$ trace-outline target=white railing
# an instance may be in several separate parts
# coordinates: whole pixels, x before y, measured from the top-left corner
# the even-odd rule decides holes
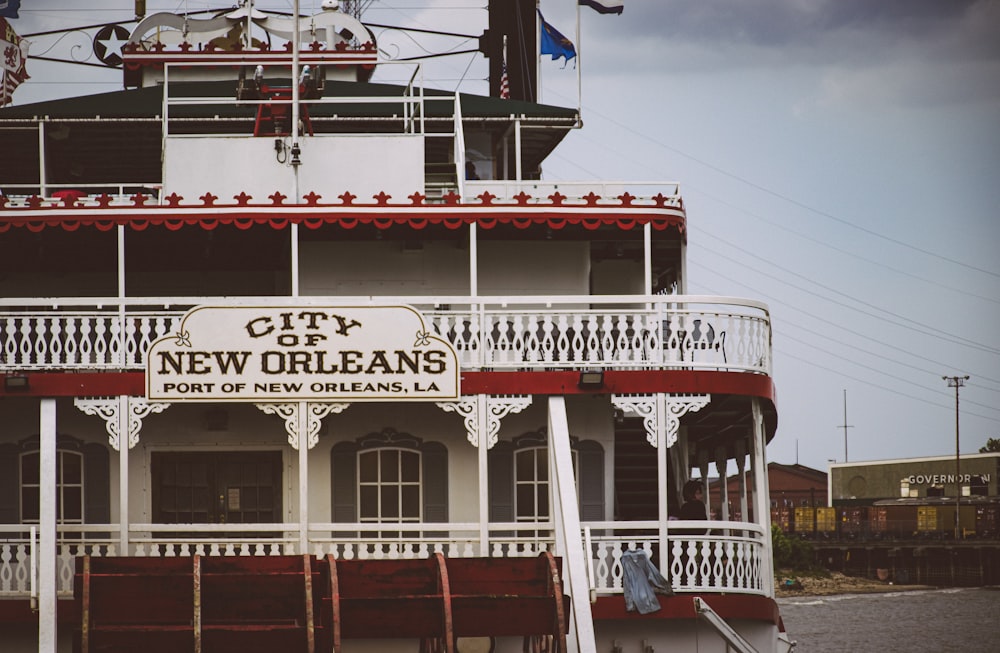
[[[565,181],[551,182],[536,180],[464,180],[456,172],[462,197],[467,202],[474,202],[482,193],[487,192],[494,196],[497,203],[512,203],[519,194],[524,193],[530,196],[528,204],[550,204],[550,196],[556,193],[565,196],[568,204],[579,206],[591,193],[599,197],[596,206],[621,206],[620,197],[627,193],[633,197],[632,206],[652,207],[657,204],[656,196],[662,196],[662,207],[680,209],[683,204],[678,183],[669,181],[645,182]],[[163,205],[163,189],[159,183],[122,182],[111,184],[57,184],[53,183],[13,184],[4,186],[8,201],[6,207],[13,209],[65,209],[69,200],[71,206],[79,208],[98,208],[103,206],[102,195],[109,195],[108,207],[134,207],[138,194],[144,197],[143,206],[149,207]],[[457,144],[462,142],[461,134],[433,132],[425,136],[439,138],[454,137]],[[457,101],[450,97],[425,97],[424,102],[437,101]],[[75,191],[71,197],[66,198],[56,195],[60,191]],[[455,162],[446,165],[452,172],[462,170]]]
[[[330,554],[339,559],[422,559],[439,552],[448,557],[533,557],[544,551],[556,551],[550,523],[533,524],[529,531],[524,523],[490,523],[487,543],[480,542],[477,523],[406,524],[380,525],[394,530],[390,535],[371,533],[378,525],[366,523],[310,523],[307,552],[319,557]],[[667,577],[675,592],[714,592],[766,594],[763,559],[766,554],[763,529],[755,524],[739,522],[670,522],[669,529],[712,530],[708,535],[670,534]],[[297,524],[144,524],[131,524],[128,555],[146,557],[233,556],[271,556],[299,554]],[[660,562],[655,522],[589,522],[583,525],[590,533],[592,588],[599,595],[622,593],[624,575],[621,560],[623,552],[638,549],[650,552],[656,565]],[[76,560],[80,556],[113,557],[120,555],[117,524],[60,526],[57,550],[57,593],[62,596],[72,595]],[[32,588],[32,569],[38,567],[32,556],[28,525],[0,525],[0,598],[29,598]]]
[[[767,552],[764,539],[764,530],[756,524],[742,522],[670,521],[668,525],[668,555],[666,576],[674,592],[718,592],[763,594],[768,590],[761,573],[767,568],[762,564]],[[655,565],[663,569],[655,522],[626,523],[606,522],[589,522],[594,586],[598,594],[622,593],[624,589],[622,555],[629,550],[644,550],[650,554]],[[613,530],[614,535],[597,535],[595,529]],[[622,536],[629,530],[635,530],[635,536]],[[707,524],[712,529],[705,534]]]
[[[556,193],[564,195],[570,203],[577,203],[592,193],[600,198],[596,201],[598,206],[622,206],[619,197],[627,193],[632,196],[634,205],[651,206],[655,205],[657,196],[662,196],[662,206],[679,209],[683,204],[680,192],[680,183],[673,181],[556,181],[534,180],[464,180],[463,195],[467,202],[487,191],[502,201],[511,201],[517,194],[524,193],[531,196],[529,204],[550,202],[549,197]]]
[[[758,301],[728,297],[652,295],[644,296],[505,297],[321,297],[127,298],[0,299],[0,371],[47,370],[139,370],[145,368],[145,354],[153,340],[176,333],[186,309],[196,305],[344,306],[408,304],[420,309],[434,331],[453,343],[463,369],[525,370],[540,369],[702,369],[771,373],[771,334],[768,308]]]
[[[107,195],[109,199],[108,206],[134,206],[136,196],[141,195],[145,197],[143,206],[153,206],[162,204],[162,187],[159,183],[127,182],[117,182],[113,184],[92,183],[88,184],[62,184],[43,182],[31,184],[5,184],[4,191],[8,200],[6,207],[11,208],[33,208],[32,203],[37,203],[37,208],[65,208],[68,200],[71,205],[81,207],[102,207],[102,196]],[[59,195],[60,191],[71,191],[65,198]]]

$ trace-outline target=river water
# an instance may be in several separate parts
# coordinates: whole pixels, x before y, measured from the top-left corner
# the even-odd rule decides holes
[[[778,602],[787,633],[796,642],[795,653],[884,653],[995,652],[1000,651],[1000,587],[985,588],[956,588],[868,594],[782,598]]]

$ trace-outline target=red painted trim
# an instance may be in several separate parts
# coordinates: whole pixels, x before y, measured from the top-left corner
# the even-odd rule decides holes
[[[657,596],[662,610],[645,615],[626,611],[624,597],[620,595],[598,597],[597,602],[592,605],[592,613],[595,620],[653,620],[676,619],[696,619],[697,615],[694,608],[694,596],[700,597],[716,612],[724,619],[745,619],[768,622],[777,626],[781,624],[779,608],[775,601],[769,597],[738,594],[717,595],[713,594],[682,594],[671,596]]]
[[[757,374],[733,372],[680,370],[635,370],[631,371],[609,370],[604,373],[604,387],[596,390],[579,388],[577,384],[581,373],[574,371],[517,372],[464,372],[461,376],[461,390],[463,394],[519,394],[542,395],[598,394],[637,394],[655,392],[704,394],[727,394],[757,396],[775,402],[776,394],[772,377]]]
[[[167,51],[158,52],[137,51],[132,53],[123,52],[122,60],[132,68],[141,65],[147,66],[168,63],[213,63],[236,66],[258,62],[276,62],[291,61],[292,54],[283,50],[249,50],[233,51],[215,50]],[[299,55],[302,63],[354,64],[367,64],[378,63],[378,54],[368,51],[357,51],[349,50],[344,52],[302,50]]]
[[[38,613],[31,610],[29,599],[8,599],[0,601],[0,624],[20,623],[25,624],[38,624]],[[80,610],[79,601],[72,599],[59,599],[56,603],[57,616],[61,623],[78,623],[80,616]],[[0,635],[0,641],[2,641],[2,635]]]
[[[775,403],[775,387],[771,377],[756,374],[732,372],[678,370],[618,371],[610,370],[604,374],[604,387],[597,389],[582,389],[577,386],[580,374],[576,371],[496,372],[465,372],[461,374],[461,395],[485,394],[562,395],[595,394],[638,394],[656,392],[701,394],[728,394],[760,397]],[[28,388],[23,391],[6,391],[0,384],[0,397],[33,397],[145,395],[145,372],[27,372]]]
[[[675,619],[695,619],[693,595],[657,596],[661,606],[661,611],[645,615],[625,611],[624,596],[601,596],[592,607],[592,613],[595,620],[633,620],[637,621]],[[724,619],[747,619],[766,622],[783,627],[778,606],[774,600],[767,597],[744,595],[708,595],[700,594],[701,598]],[[0,624],[23,623],[37,623],[38,615],[32,612],[28,600],[0,600]],[[75,623],[79,620],[79,602],[74,599],[61,599],[56,602],[60,622]]]
[[[145,374],[141,372],[111,372],[103,373],[85,372],[77,373],[55,372],[30,372],[23,375],[28,377],[28,389],[21,391],[8,391],[0,384],[0,397],[66,397],[111,396],[127,395],[132,396],[145,396]]]
[[[724,619],[740,618],[767,622],[781,626],[781,619],[778,606],[774,600],[768,597],[737,594],[718,595],[710,594],[682,594],[669,597],[657,596],[661,606],[661,611],[645,615],[626,611],[623,595],[600,596],[592,606],[592,613],[595,620],[641,620],[696,619],[693,597],[698,595]],[[31,611],[28,599],[0,600],[0,623],[37,623],[38,615]],[[80,608],[79,601],[75,599],[61,599],[56,602],[60,622],[73,623],[79,620]]]
[[[149,205],[147,196],[133,196],[133,206],[109,206],[111,198],[105,195],[96,199],[101,206],[83,205],[69,199],[58,205],[44,206],[41,197],[29,198],[27,207],[11,207],[8,202],[0,200],[0,234],[18,226],[36,232],[48,227],[60,227],[71,232],[84,225],[106,231],[122,224],[140,232],[151,226],[161,226],[174,230],[196,225],[210,231],[221,225],[232,225],[244,230],[256,225],[282,229],[294,223],[313,230],[330,223],[349,230],[361,224],[370,224],[380,229],[404,225],[418,230],[430,225],[442,225],[452,230],[474,223],[486,230],[502,224],[511,224],[520,229],[540,224],[556,231],[570,225],[592,230],[605,226],[616,226],[625,232],[648,224],[658,231],[674,228],[683,233],[687,224],[683,208],[663,206],[636,206],[623,202],[618,206],[544,204],[538,205],[498,205],[490,203],[439,205],[423,204],[424,196],[415,193],[409,205],[369,204],[353,204],[353,196],[341,195],[342,204],[319,204],[321,196],[312,194],[312,202],[304,205],[284,204],[285,196],[274,192],[268,204],[251,204],[249,195],[235,196],[237,204],[216,204],[217,197],[208,193],[200,197],[201,205],[180,206],[182,197],[176,195],[166,196],[164,205]]]

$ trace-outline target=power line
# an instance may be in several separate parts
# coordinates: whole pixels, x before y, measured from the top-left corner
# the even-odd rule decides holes
[[[939,338],[950,339],[951,342],[979,350],[991,354],[1000,355],[1000,350],[941,330],[879,307],[825,285],[813,280],[806,280],[825,290],[901,320],[907,321],[907,323],[899,323],[825,297],[783,279],[755,269],[747,264],[747,267],[763,275],[809,294],[820,299],[858,312],[891,324],[925,335],[929,335]],[[723,238],[705,230],[706,234],[743,253],[752,256],[750,252],[730,242]],[[793,271],[783,267],[771,261],[765,261],[770,265],[794,277],[800,276]],[[929,331],[921,331],[911,325],[916,325]]]
[[[729,208],[736,210],[773,227],[780,229],[795,236],[836,252],[870,264],[919,281],[925,284],[933,285],[953,293],[963,294],[981,301],[1000,304],[1000,297],[982,295],[942,283],[936,279],[924,277],[902,269],[894,267],[878,260],[872,259],[836,246],[826,241],[818,239],[749,211],[745,205],[735,204],[718,197],[692,184],[684,183],[685,189],[690,189]],[[578,169],[594,178],[601,176],[580,165],[579,160],[571,160],[559,154],[552,156]],[[575,137],[595,145],[624,158],[618,151],[609,147],[603,143],[580,134]]]
[[[1000,273],[984,269],[919,247],[877,232],[871,229],[863,227],[824,211],[820,210],[735,174],[664,143],[648,133],[641,133],[609,116],[604,115],[595,110],[595,114],[622,129],[652,143],[732,179],[814,214],[824,217],[867,234],[886,241],[962,267],[995,277],[1000,279]]]
[[[941,408],[950,408],[950,406],[940,403],[927,401],[924,399],[889,387],[874,383],[868,380],[835,370],[822,365],[787,352],[785,351],[783,355],[824,371],[839,375],[843,377],[886,392],[905,398],[914,400],[924,404],[932,405]],[[981,415],[971,412],[967,412],[966,414],[983,419],[994,421],[999,421],[994,418]]]
[[[814,350],[828,354],[836,359],[926,390],[933,391],[930,387],[921,385],[909,379],[891,374],[885,370],[868,366],[830,351],[789,334],[779,327],[775,329],[775,335],[798,342]],[[850,350],[858,350],[889,362],[914,369],[930,377],[936,376],[936,372],[920,368],[892,359],[880,354],[861,349],[856,346],[819,333],[790,321],[786,320],[781,323],[792,326],[797,330],[817,336],[826,341],[841,345]],[[784,354],[801,361],[806,362],[835,374],[842,375],[843,373],[823,366],[817,362],[807,360],[801,357],[784,352]],[[967,400],[967,402],[989,410],[1000,410],[997,406],[983,404]],[[869,385],[889,391],[894,391],[886,386],[866,381]],[[770,298],[763,297],[760,299],[773,303]],[[712,293],[723,294],[713,289],[707,289]],[[783,351],[779,346],[775,346],[775,351]],[[997,419],[981,415],[977,415],[986,419]],[[905,396],[923,401],[913,396],[903,394]],[[998,391],[987,388],[983,388],[994,393]],[[738,282],[733,282],[738,285],[746,287]],[[732,281],[723,275],[719,275],[728,280]],[[856,377],[848,377],[857,380]]]

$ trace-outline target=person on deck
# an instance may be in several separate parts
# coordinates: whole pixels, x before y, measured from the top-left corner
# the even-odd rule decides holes
[[[690,480],[683,485],[682,494],[684,501],[677,516],[681,520],[703,520],[707,519],[707,513],[706,506],[703,500],[704,490],[703,484],[697,480]]]

